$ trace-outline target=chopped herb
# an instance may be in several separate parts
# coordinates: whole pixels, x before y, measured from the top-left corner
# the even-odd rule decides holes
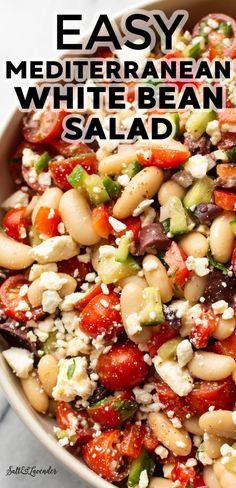
[[[126,421],[128,418],[132,417],[137,410],[138,408],[138,406],[136,402],[132,400],[116,400],[113,404],[113,408],[119,412],[119,416],[121,421],[122,422]]]
[[[215,260],[214,259],[210,252],[208,252],[207,255],[208,260],[211,265],[215,268],[220,270],[225,273],[228,274],[228,268],[226,267],[222,264]]]
[[[219,31],[221,31],[225,36],[229,38],[232,34],[232,25],[228,22],[224,22],[220,23],[219,27]]]
[[[75,371],[76,365],[75,358],[74,360],[73,358],[72,363],[69,364],[67,371],[67,376],[68,380],[72,379],[73,375]]]
[[[161,222],[164,228],[165,233],[167,234],[170,230],[170,218],[169,218],[165,219],[165,220]]]
[[[49,162],[51,158],[47,151],[43,153],[35,163],[35,169],[37,173],[41,173],[43,170],[48,168],[48,162]]]
[[[236,146],[234,146],[231,150],[227,150],[226,153],[231,162],[236,164]]]

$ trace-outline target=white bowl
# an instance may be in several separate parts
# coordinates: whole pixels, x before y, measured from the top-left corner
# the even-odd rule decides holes
[[[55,439],[53,432],[53,423],[51,419],[36,413],[29,404],[22,390],[19,382],[6,363],[0,352],[0,382],[3,390],[11,405],[21,419],[25,424],[44,446],[64,465],[80,478],[86,482],[97,488],[111,488],[113,485],[105,481],[88,468],[83,461],[76,458],[59,445]],[[236,2],[232,0],[227,0],[225,3],[220,0],[158,0],[154,1],[145,1],[136,6],[147,10],[160,9],[164,11],[169,15],[176,9],[186,9],[189,13],[188,27],[190,28],[202,17],[212,12],[220,12],[228,14],[236,19]],[[1,166],[0,202],[10,194],[12,189],[12,185],[7,165],[8,157],[20,139],[20,125],[22,117],[22,113],[16,111],[12,116],[2,136],[0,144]],[[5,342],[0,340],[0,349],[3,350],[6,346]],[[114,18],[118,23],[124,10]],[[126,11],[133,11],[134,7],[130,8]]]

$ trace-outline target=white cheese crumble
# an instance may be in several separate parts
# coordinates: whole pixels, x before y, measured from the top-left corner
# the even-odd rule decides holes
[[[182,368],[187,365],[190,360],[192,359],[193,355],[193,351],[192,346],[189,340],[187,339],[186,339],[182,341],[177,345],[177,347],[176,351],[178,363],[181,368]]]
[[[203,257],[198,257],[188,256],[188,257],[185,263],[189,271],[195,271],[196,275],[200,276],[201,277],[206,275],[209,274],[210,270],[208,268],[209,263],[207,258]]]
[[[67,278],[61,277],[58,273],[51,271],[46,271],[41,274],[39,280],[39,286],[45,289],[46,290],[55,290],[57,291],[61,289],[63,285],[67,282]]]
[[[208,161],[207,157],[199,154],[196,154],[188,159],[184,166],[186,171],[187,171],[195,178],[200,179],[198,178],[202,178],[207,175],[206,174],[208,170]]]
[[[127,334],[130,336],[132,336],[142,331],[142,326],[141,328],[139,316],[137,313],[133,313],[133,314],[128,315],[126,319],[126,324]]]
[[[169,453],[168,449],[167,449],[163,446],[161,445],[157,447],[154,452],[162,459],[164,459],[168,457]]]
[[[150,207],[150,205],[155,201],[152,199],[146,199],[144,200],[138,204],[138,206],[134,209],[132,214],[134,217],[138,216],[144,212],[144,210],[145,210]]]
[[[55,312],[58,306],[61,302],[62,300],[60,296],[57,291],[53,290],[47,290],[43,292],[42,297],[42,305],[43,311],[51,314]]]
[[[3,355],[9,365],[12,369],[15,374],[20,378],[27,378],[32,370],[34,361],[33,354],[29,351],[26,349],[19,348],[15,347],[12,347],[7,350],[3,351]]]
[[[53,389],[52,397],[56,400],[69,402],[74,400],[76,396],[80,396],[85,401],[93,392],[95,387],[95,383],[90,379],[87,373],[87,362],[86,358],[82,357],[74,357],[76,358],[65,359],[61,359],[58,364],[59,369],[56,386]]]
[[[233,318],[234,316],[234,309],[231,307],[229,307],[223,312],[222,317],[223,319],[228,320]]]
[[[138,488],[147,488],[149,483],[149,479],[148,477],[147,470],[143,470],[140,474],[138,486]]]
[[[24,148],[23,152],[22,153],[22,165],[29,168],[32,166],[34,166],[35,162],[37,162],[40,156],[29,148]]]
[[[29,197],[28,193],[21,191],[23,190],[18,190],[9,197],[2,202],[0,206],[5,210],[10,210],[8,209],[14,208],[18,206],[27,206],[29,202]]]
[[[127,174],[123,174],[123,175],[118,176],[117,181],[121,186],[126,187],[128,184],[130,180],[129,176]]]
[[[226,311],[228,307],[228,303],[224,300],[220,300],[212,304],[212,308],[215,314],[222,314]]]
[[[193,380],[189,373],[187,369],[181,368],[177,362],[170,360],[163,361],[157,354],[153,360],[154,365],[157,372],[160,376],[168,385],[172,390],[180,396],[185,396],[192,391],[194,385]]]
[[[69,259],[73,257],[79,253],[79,246],[70,236],[66,235],[64,236],[58,236],[50,238],[40,244],[32,249],[31,253],[33,258],[41,264],[44,264],[50,262],[56,262],[62,260]]]
[[[210,137],[210,139],[213,145],[217,145],[219,141],[220,141],[222,136],[221,133],[219,122],[218,120],[214,120],[207,123],[206,132]]]
[[[112,227],[116,232],[120,232],[126,229],[127,228],[126,224],[125,224],[122,222],[113,217],[110,216],[108,219],[110,224]]]
[[[74,292],[76,293],[72,293],[66,296],[62,302],[60,304],[59,308],[63,311],[67,312],[68,311],[72,311],[74,307],[78,302],[84,295],[85,294],[78,292]]]

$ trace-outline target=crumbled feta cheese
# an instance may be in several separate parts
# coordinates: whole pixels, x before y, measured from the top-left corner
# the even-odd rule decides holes
[[[51,184],[51,176],[49,172],[43,172],[38,175],[38,181],[40,185],[50,186]]]
[[[24,297],[27,293],[28,289],[28,285],[24,284],[26,285],[21,286],[20,290],[19,291],[19,296]]]
[[[231,307],[229,307],[223,312],[222,317],[222,318],[226,320],[231,319],[234,317],[234,309]]]
[[[187,339],[186,339],[182,341],[177,345],[177,347],[176,351],[178,363],[181,368],[182,368],[187,365],[190,360],[192,359],[193,355],[193,351],[192,346],[189,340]]]
[[[188,159],[184,166],[186,171],[188,171],[193,177],[194,178],[203,178],[206,174],[208,170],[208,161],[207,156],[199,155],[201,154],[196,154]]]
[[[79,246],[70,236],[67,235],[63,236],[58,236],[50,238],[40,244],[32,249],[31,253],[33,258],[41,264],[44,264],[50,262],[56,262],[62,260],[70,259],[79,253]]]
[[[228,161],[228,157],[226,151],[221,150],[217,150],[212,153],[211,153],[214,157],[216,160],[220,160],[226,162]]]
[[[155,449],[155,453],[162,459],[166,459],[168,457],[169,453],[168,448],[167,450],[164,446],[160,445]]]
[[[219,23],[214,19],[213,18],[209,18],[207,22],[208,26],[212,28],[213,29],[217,29],[219,27]]]
[[[51,314],[55,312],[57,310],[56,309],[61,302],[62,300],[60,296],[57,291],[51,290],[47,290],[43,292],[42,297],[42,305],[43,311]]]
[[[34,166],[35,162],[39,159],[40,155],[39,155],[33,151],[29,148],[24,148],[22,154],[22,165],[29,168],[29,167]]]
[[[169,308],[175,312],[177,318],[182,318],[190,308],[189,301],[187,300],[174,300],[169,306]]]
[[[62,302],[60,303],[59,308],[63,311],[72,311],[74,307],[78,302],[84,295],[85,294],[78,292],[74,292],[76,293],[72,293],[66,296]]]
[[[55,290],[57,291],[61,289],[63,285],[67,282],[67,279],[60,276],[59,274],[52,271],[46,271],[41,274],[39,280],[39,286],[45,289],[46,290]]]
[[[132,336],[142,331],[142,326],[141,328],[139,316],[137,313],[133,313],[133,314],[128,315],[126,319],[126,324],[127,334],[130,336]]]
[[[149,483],[149,480],[146,468],[145,470],[143,470],[140,474],[138,486],[138,488],[147,488]]]
[[[109,220],[109,222],[112,227],[116,232],[120,232],[126,229],[127,228],[126,224],[125,224],[122,222],[113,217],[110,216],[108,220]]]
[[[141,221],[141,227],[143,227],[152,223],[153,223],[156,217],[156,212],[154,208],[153,207],[149,207],[144,210],[140,217]]]
[[[78,261],[86,264],[87,262],[88,264],[91,260],[91,255],[88,253],[85,254],[77,256]]]
[[[23,190],[18,190],[9,197],[2,202],[0,206],[5,210],[8,210],[17,206],[27,206],[29,202],[29,197],[28,193],[21,191]]]
[[[192,45],[196,45],[196,44],[200,43],[200,48],[203,49],[205,48],[205,38],[201,36],[197,36],[193,38],[192,41]]]
[[[226,311],[228,307],[228,303],[224,300],[220,300],[212,304],[212,308],[215,314],[222,314]]]
[[[176,44],[176,49],[179,51],[184,51],[186,48],[186,44],[184,42],[180,41]]]
[[[113,257],[116,253],[116,248],[114,246],[108,245],[104,245],[99,247],[99,257],[102,258],[104,257],[105,258]]]
[[[132,215],[135,217],[138,216],[144,212],[144,210],[145,210],[150,207],[150,205],[155,201],[152,199],[146,199],[139,203],[139,204],[133,211]]]
[[[198,459],[204,466],[211,465],[213,464],[213,460],[212,459],[205,451],[200,449],[198,452]]]
[[[130,180],[129,176],[127,174],[123,174],[123,175],[118,176],[117,181],[121,186],[126,187],[128,184]]]
[[[55,263],[50,263],[46,264],[41,264],[43,265],[37,264],[33,264],[30,269],[29,276],[29,281],[33,281],[40,277],[43,273],[47,272],[51,272],[49,271],[56,273],[58,270],[57,264]]]
[[[95,387],[95,383],[90,379],[87,373],[87,362],[86,358],[82,357],[74,357],[76,358],[65,359],[61,359],[58,364],[59,369],[56,386],[53,389],[52,395],[55,400],[60,401],[64,401],[69,402],[74,400],[76,396],[80,396],[83,400],[87,400],[93,392]]]
[[[153,399],[151,394],[143,389],[139,387],[135,387],[133,390],[137,403],[144,405],[148,405],[152,403]]]
[[[91,273],[87,273],[85,277],[85,280],[90,283],[93,283],[95,281],[96,277],[96,273],[94,272],[89,272]]]
[[[219,122],[218,120],[214,120],[207,123],[206,132],[210,137],[210,139],[213,145],[217,145],[219,141],[220,141],[222,136],[221,134]]]
[[[12,347],[7,350],[3,351],[3,355],[9,365],[12,369],[15,374],[20,378],[27,378],[32,370],[33,368],[34,358],[32,353],[26,349],[19,348],[15,347]]]
[[[27,300],[20,300],[18,303],[18,304],[16,308],[19,311],[26,311],[30,309],[29,304],[25,301]]]
[[[188,257],[185,263],[187,267],[190,271],[195,271],[196,275],[200,276],[201,277],[206,275],[209,274],[210,270],[208,268],[209,263],[207,258],[203,257],[198,257],[188,256]]]
[[[154,365],[157,372],[164,381],[169,385],[172,390],[180,396],[185,396],[192,391],[194,385],[193,380],[189,373],[187,369],[182,369],[177,362],[169,360],[163,361],[161,357],[157,355],[153,360]]]

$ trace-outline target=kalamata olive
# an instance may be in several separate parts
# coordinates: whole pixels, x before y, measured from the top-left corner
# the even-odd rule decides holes
[[[139,234],[139,241],[132,246],[130,250],[132,254],[140,256],[144,255],[147,248],[154,248],[158,251],[166,250],[170,246],[171,242],[169,238],[165,235],[164,229],[161,223],[154,223],[147,225],[142,228]]]
[[[193,177],[188,173],[184,170],[180,170],[172,175],[171,179],[180,185],[184,188],[187,188],[191,186],[193,181]]]
[[[164,315],[166,320],[171,328],[177,329],[180,328],[181,324],[181,320],[178,316],[177,318],[177,312],[173,309],[169,307],[170,306],[164,304],[163,307]]]
[[[19,323],[13,320],[9,319],[5,322],[0,324],[0,333],[2,336],[10,346],[20,347],[25,348],[29,350],[35,354],[35,356],[39,356],[36,348],[36,342],[31,342],[27,335],[27,333],[30,331],[25,328],[25,326],[19,328]]]
[[[202,155],[209,154],[212,150],[212,145],[209,137],[205,134],[198,139],[197,140],[193,138],[193,137],[190,133],[186,132],[185,134],[184,132],[184,144],[189,150],[192,154],[199,153]]]
[[[212,220],[216,217],[221,213],[222,213],[222,209],[218,206],[214,204],[210,203],[202,203],[198,205],[197,205],[193,213],[197,217],[199,221],[203,224]]]
[[[236,288],[236,276],[228,276],[227,274],[223,274],[220,270],[214,269],[208,276],[207,283],[204,291],[203,296],[205,300],[203,305],[209,306],[213,303],[219,300],[224,300],[231,305]]]

